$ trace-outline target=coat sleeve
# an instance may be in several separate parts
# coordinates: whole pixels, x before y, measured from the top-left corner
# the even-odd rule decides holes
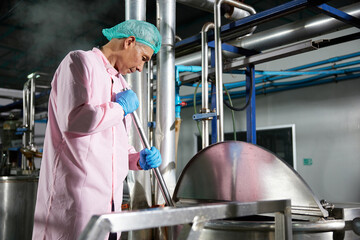
[[[140,153],[135,150],[133,146],[129,145],[128,154],[129,152],[129,169],[132,170],[141,170],[141,168],[137,165],[139,164],[137,164],[140,158]]]
[[[109,100],[101,103],[94,101],[93,98],[94,91],[102,91],[102,89],[92,89],[92,79],[94,68],[94,64],[89,61],[83,52],[76,51],[69,54],[67,56],[60,65],[56,73],[57,111],[60,129],[64,132],[83,135],[93,134],[116,125],[124,118],[124,112],[121,106],[117,103],[111,101],[110,92],[109,93]],[[104,79],[104,85],[106,83]]]

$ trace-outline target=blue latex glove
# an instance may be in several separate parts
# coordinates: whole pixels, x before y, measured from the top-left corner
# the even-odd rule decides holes
[[[139,106],[139,101],[134,91],[130,90],[125,90],[127,91],[120,92],[116,94],[116,102],[120,104],[122,107],[124,111],[124,116],[135,111]]]
[[[139,162],[140,166],[143,170],[147,170],[152,168],[156,168],[160,166],[162,162],[162,160],[160,152],[157,148],[153,147],[152,146],[150,150],[146,148],[141,151],[140,152],[140,158]]]

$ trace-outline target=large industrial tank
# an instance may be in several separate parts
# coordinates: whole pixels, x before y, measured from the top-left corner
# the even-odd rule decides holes
[[[319,201],[310,188],[298,173],[275,155],[259,146],[248,143],[236,141],[230,141],[214,144],[204,149],[195,155],[186,166],[180,176],[175,189],[173,198],[176,204],[188,205],[201,203],[230,201],[243,202],[241,203],[272,200],[291,199],[292,226],[293,240],[311,239],[326,240],[349,240],[360,239],[360,203],[329,203],[323,200]],[[272,216],[261,216],[213,221],[208,222],[201,233],[199,240],[215,240],[220,239],[235,240],[239,239],[256,240],[275,240],[275,223]]]
[[[30,240],[32,236],[33,221],[36,198],[37,193],[38,177],[30,176],[1,176],[0,179],[0,239],[8,240],[13,239]]]

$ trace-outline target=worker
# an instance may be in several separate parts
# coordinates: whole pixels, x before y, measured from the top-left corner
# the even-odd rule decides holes
[[[53,77],[48,109],[48,121],[45,135],[43,156],[40,171],[37,199],[34,219],[33,240],[73,240],[77,239],[93,215],[107,213],[121,210],[123,187],[123,182],[129,170],[146,170],[158,167],[162,162],[159,150],[154,147],[137,152],[128,142],[128,132],[131,125],[131,115],[139,106],[138,98],[132,90],[127,90],[128,86],[122,75],[143,70],[144,63],[148,62],[160,49],[161,41],[160,34],[155,26],[147,22],[135,20],[127,20],[111,28],[103,29],[102,33],[110,41],[100,48],[94,48],[90,51],[72,51],[62,60]],[[109,239],[114,235],[110,234]]]

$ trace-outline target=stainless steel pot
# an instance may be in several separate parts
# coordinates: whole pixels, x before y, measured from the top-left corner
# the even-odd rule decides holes
[[[0,239],[20,239],[24,240],[31,239],[32,235],[33,222],[36,199],[38,181],[38,177],[28,176],[2,176],[0,179]]]

